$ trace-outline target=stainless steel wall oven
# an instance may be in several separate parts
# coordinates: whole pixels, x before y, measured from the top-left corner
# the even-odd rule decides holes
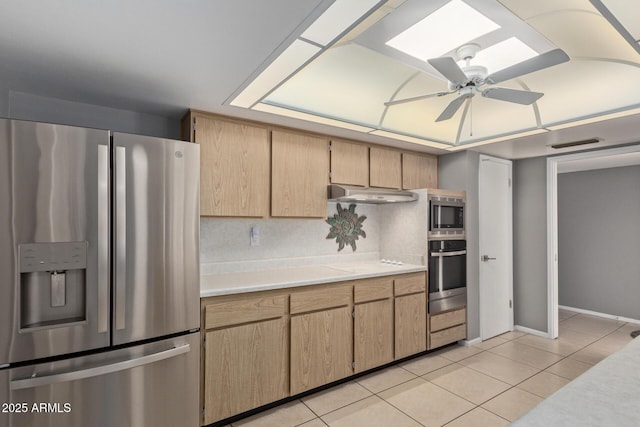
[[[433,314],[444,311],[464,306],[466,305],[466,240],[431,240],[429,244],[429,313]]]

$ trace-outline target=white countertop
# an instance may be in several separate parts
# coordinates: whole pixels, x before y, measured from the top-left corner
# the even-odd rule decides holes
[[[335,282],[373,277],[424,271],[428,270],[426,266],[409,264],[397,265],[384,264],[378,261],[331,264],[267,270],[205,275],[201,275],[200,296],[205,297],[260,291]]]

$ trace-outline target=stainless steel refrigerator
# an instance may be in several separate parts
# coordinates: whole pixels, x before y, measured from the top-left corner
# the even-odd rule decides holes
[[[197,144],[75,127],[0,119],[0,406],[0,426],[39,426],[60,427],[89,426],[199,426],[199,148]]]

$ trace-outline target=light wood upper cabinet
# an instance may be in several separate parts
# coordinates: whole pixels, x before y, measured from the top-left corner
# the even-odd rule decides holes
[[[337,140],[331,140],[331,183],[361,186],[369,186],[369,149],[367,145]]]
[[[434,188],[438,188],[438,160],[437,156],[408,153],[402,153],[402,189]]]
[[[327,214],[327,194],[329,159],[328,139],[306,135],[275,130],[272,133],[272,180],[271,215],[275,217],[310,217],[325,218]]]
[[[370,186],[386,188],[400,189],[402,183],[401,152],[396,150],[382,148],[370,147]]]
[[[200,186],[200,215],[205,216],[229,216],[264,217],[269,215],[269,175],[270,175],[268,130],[265,128],[211,118],[204,116],[195,116],[195,142],[200,144],[201,167]]]

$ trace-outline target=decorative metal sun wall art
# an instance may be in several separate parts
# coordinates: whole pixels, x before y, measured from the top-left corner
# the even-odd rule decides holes
[[[331,239],[335,238],[338,245],[338,251],[341,251],[346,245],[350,245],[353,251],[356,251],[356,241],[361,237],[366,238],[366,232],[362,229],[363,223],[367,217],[363,215],[360,216],[355,212],[356,204],[350,204],[348,209],[343,209],[339,202],[337,205],[337,213],[325,221],[331,226],[326,239]]]

